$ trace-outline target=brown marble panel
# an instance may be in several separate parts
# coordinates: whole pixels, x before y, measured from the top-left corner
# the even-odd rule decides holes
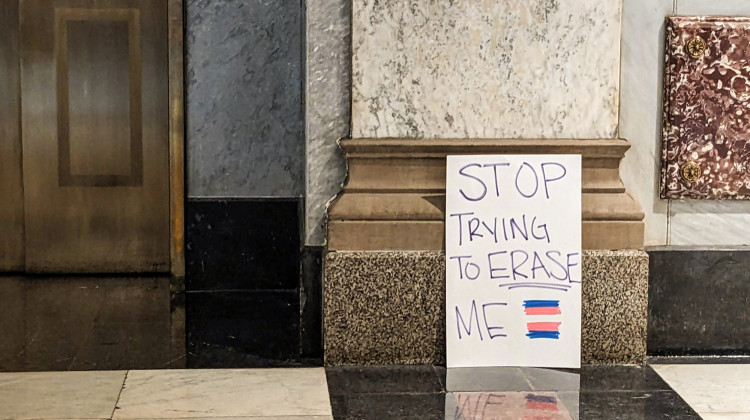
[[[667,35],[663,119],[663,142],[661,198],[750,199],[750,178],[747,173],[750,159],[750,61],[750,18],[734,17],[668,17],[666,28]]]

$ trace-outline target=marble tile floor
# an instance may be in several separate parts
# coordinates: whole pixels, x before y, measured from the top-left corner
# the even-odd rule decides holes
[[[750,364],[653,364],[642,367],[591,365],[575,370],[527,368],[501,368],[447,369],[435,366],[359,366],[314,368],[94,371],[84,372],[0,373],[0,419],[290,419],[450,419],[454,420],[517,419],[750,419]]]
[[[697,412],[705,419],[750,419],[750,364],[667,364],[654,366],[654,370]]]
[[[0,373],[0,419],[170,419],[247,418],[255,420],[274,419],[296,419],[327,420],[332,418],[324,368],[271,369],[162,370],[149,370],[90,372]]]

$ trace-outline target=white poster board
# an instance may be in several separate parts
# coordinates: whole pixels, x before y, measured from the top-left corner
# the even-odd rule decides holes
[[[581,304],[581,157],[577,155],[481,155],[477,156],[448,156],[446,194],[446,329],[447,367],[510,366],[559,367],[580,368]]]

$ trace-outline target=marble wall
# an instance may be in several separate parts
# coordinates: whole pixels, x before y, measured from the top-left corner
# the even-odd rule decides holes
[[[662,200],[658,198],[658,174],[660,163],[664,17],[670,14],[750,15],[750,3],[745,0],[623,0],[621,11],[617,1],[549,0],[494,2],[431,2],[423,0],[409,2],[360,0],[352,3],[352,137],[579,137],[622,137],[633,144],[621,167],[621,175],[630,194],[640,202],[646,215],[645,245],[750,245],[750,237],[736,227],[750,224],[750,202]],[[346,88],[348,43],[342,41],[349,18],[344,9],[349,2],[312,0],[308,3],[308,121],[307,244],[324,244],[324,203],[338,190],[345,170],[335,142],[348,128],[348,92]]]
[[[750,15],[750,3],[745,0],[723,0],[719,2],[708,0],[623,0],[623,17],[620,126],[620,136],[630,141],[633,146],[626,156],[621,167],[621,175],[628,190],[641,204],[646,215],[646,245],[732,246],[739,245],[750,245],[750,239],[744,227],[750,226],[750,201],[659,200],[658,195],[658,173],[660,165],[663,57],[664,43],[664,17],[670,14],[687,15]]]
[[[350,78],[351,56],[350,52],[351,32],[351,0],[307,0],[307,48],[306,132],[307,140],[306,223],[305,236],[307,245],[325,245],[325,225],[326,205],[340,190],[346,174],[345,162],[337,143],[339,139],[349,135],[350,119]]]
[[[300,1],[214,0],[186,0],[186,13],[187,184],[189,197],[290,197],[303,195],[305,190],[305,158],[303,92],[303,35],[304,9]]]
[[[578,0],[449,1],[358,0],[353,2],[352,83],[352,137],[469,138],[614,138],[617,132],[620,43],[620,1]]]
[[[307,5],[307,189],[306,245],[325,244],[325,204],[340,190],[346,171],[336,140],[351,133],[351,137],[480,138],[612,138],[616,136],[619,92],[620,2],[591,0],[517,0],[501,2],[466,2],[342,0],[308,0]]]
[[[320,330],[319,303],[315,301],[315,286],[302,280],[301,230],[305,187],[305,0],[186,0],[186,41],[187,180],[188,196],[185,212],[187,331],[187,367],[246,367],[262,364],[278,364],[301,358],[317,357],[321,343],[315,332]]]
[[[645,237],[646,245],[662,245],[666,243],[667,231],[667,201],[659,199],[658,185],[661,151],[661,115],[664,43],[664,17],[672,12],[673,0],[623,0],[623,9],[620,130],[619,136],[630,141],[632,147],[626,154],[621,165],[621,176],[629,193],[640,203],[645,214]]]

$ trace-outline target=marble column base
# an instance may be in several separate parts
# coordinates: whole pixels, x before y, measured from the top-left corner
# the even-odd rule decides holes
[[[324,340],[325,364],[330,365],[369,364],[445,364],[445,257],[442,251],[369,251],[365,252],[329,252],[324,259]],[[589,250],[583,252],[582,363],[643,363],[646,355],[647,301],[648,281],[648,255],[641,251],[607,251]]]
[[[642,249],[644,226],[642,208],[626,191],[619,175],[620,162],[630,146],[627,141],[618,139],[350,139],[339,142],[348,160],[348,180],[341,195],[328,207],[328,249],[340,251],[420,250],[440,251],[444,249],[446,157],[450,155],[483,154],[577,154],[582,156],[582,191],[581,195],[582,215],[582,247],[589,250],[606,249]]]

